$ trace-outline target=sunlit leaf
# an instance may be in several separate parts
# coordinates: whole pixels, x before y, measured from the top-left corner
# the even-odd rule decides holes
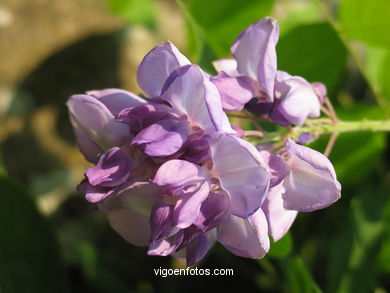
[[[390,47],[390,36],[389,32],[390,28],[390,4],[388,0],[341,0],[339,18],[343,31],[352,39],[363,41],[365,43],[379,46]]]
[[[219,58],[229,54],[229,49],[236,37],[249,25],[270,14],[273,6],[273,0],[263,0],[261,1],[245,0],[238,1],[234,0],[215,1],[203,0],[190,0],[188,6],[188,10],[199,25],[204,31],[208,42]]]
[[[278,60],[278,68],[294,75],[299,75],[304,77],[311,82],[318,81],[325,83],[331,90],[337,84],[345,67],[347,53],[344,46],[331,26],[325,23],[317,23],[313,24],[303,25],[295,28],[290,31],[281,38],[277,46]]]
[[[154,0],[106,0],[112,12],[122,18],[131,23],[136,23],[143,24],[152,28],[154,28],[156,24],[156,9]]]

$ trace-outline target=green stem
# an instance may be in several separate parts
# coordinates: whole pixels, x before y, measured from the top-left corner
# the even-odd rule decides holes
[[[369,131],[375,132],[384,131],[390,131],[390,120],[373,120],[351,121],[339,121],[338,123],[334,124],[325,123],[321,121],[318,121],[315,119],[310,120],[310,125],[293,127],[293,128],[289,130],[285,129],[279,132],[274,132],[266,133],[261,141],[261,142],[265,142],[280,141],[284,137],[290,137],[296,139],[300,134],[305,133],[312,133],[319,136],[322,135],[328,135],[334,133],[344,133],[348,132]]]

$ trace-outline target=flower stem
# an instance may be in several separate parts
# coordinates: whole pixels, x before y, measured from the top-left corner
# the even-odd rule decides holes
[[[390,131],[390,120],[373,120],[351,121],[339,121],[335,124],[328,123],[323,121],[323,119],[310,119],[311,122],[310,125],[304,126],[298,126],[294,127],[289,130],[285,129],[277,132],[270,132],[264,134],[264,139],[261,140],[261,142],[269,142],[281,140],[284,137],[290,137],[295,140],[300,134],[307,133],[312,133],[319,136],[322,135],[327,135],[335,133],[339,134],[348,132],[369,131],[375,132],[384,131]]]

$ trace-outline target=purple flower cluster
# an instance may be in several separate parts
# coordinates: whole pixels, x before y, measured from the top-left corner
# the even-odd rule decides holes
[[[161,43],[145,56],[138,69],[138,82],[148,99],[119,89],[108,89],[70,97],[68,106],[78,145],[85,158],[95,165],[85,171],[85,177],[78,189],[106,215],[113,228],[129,242],[135,245],[148,246],[148,255],[185,257],[189,266],[201,260],[216,240],[236,255],[251,258],[262,258],[270,248],[269,235],[276,241],[288,231],[298,212],[309,212],[329,206],[339,198],[341,188],[332,165],[324,155],[288,139],[282,149],[254,145],[243,139],[243,131],[236,126],[232,127],[224,110],[240,110],[246,107],[255,113],[282,125],[301,124],[308,117],[319,116],[321,99],[326,93],[322,84],[311,84],[302,78],[277,70],[275,47],[278,37],[278,27],[274,19],[265,18],[247,28],[237,39],[231,48],[234,60],[221,60],[214,62],[219,72],[215,78],[206,73],[198,66],[193,64],[170,42]]]

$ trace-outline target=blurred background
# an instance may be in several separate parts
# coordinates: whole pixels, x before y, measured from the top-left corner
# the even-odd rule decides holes
[[[390,0],[213,0],[184,0],[180,2],[165,0],[0,0],[0,9],[0,289],[0,293],[35,292],[140,292],[198,292],[202,290],[253,292],[370,292],[381,293],[390,292],[390,151],[388,134],[365,132],[340,135],[330,156],[343,187],[342,198],[335,204],[324,210],[308,214],[300,213],[290,232],[282,239],[273,245],[269,254],[262,260],[247,260],[233,255],[217,244],[199,266],[205,268],[234,268],[234,276],[219,277],[175,276],[164,278],[155,275],[153,269],[184,267],[183,263],[168,258],[146,256],[146,248],[135,247],[127,243],[110,228],[104,216],[92,209],[75,189],[88,165],[77,150],[64,103],[71,94],[110,87],[119,87],[138,93],[135,70],[145,54],[161,41],[170,40],[194,62],[214,74],[210,61],[229,56],[229,47],[240,32],[250,24],[265,16],[273,16],[279,21],[281,34],[277,48],[279,69],[303,76],[310,81],[321,81],[327,85],[330,97],[340,118],[346,120],[389,119],[390,110]],[[323,152],[328,138],[322,138],[310,146]]]

